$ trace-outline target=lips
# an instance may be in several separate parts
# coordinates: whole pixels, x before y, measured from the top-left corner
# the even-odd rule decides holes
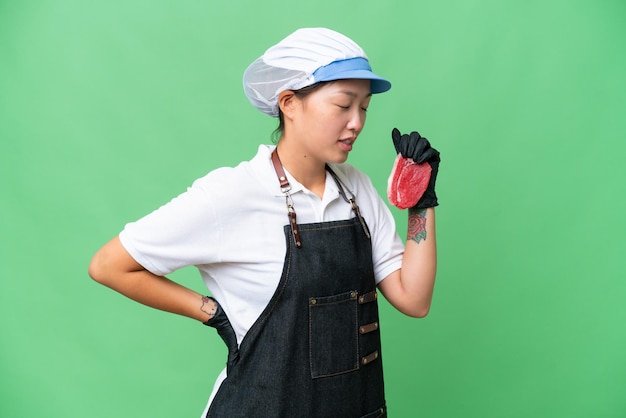
[[[349,137],[339,139],[339,141],[348,145],[351,145],[356,141],[357,137],[356,135],[352,135]]]
[[[350,151],[352,150],[352,146],[355,141],[356,138],[350,138],[352,139],[347,139],[339,140],[339,142],[342,146],[342,148],[346,151]]]

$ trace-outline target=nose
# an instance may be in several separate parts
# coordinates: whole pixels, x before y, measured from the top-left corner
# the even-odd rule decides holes
[[[359,109],[358,111],[353,112],[350,119],[347,124],[347,129],[354,132],[355,136],[359,134],[364,127],[366,115],[365,112]]]

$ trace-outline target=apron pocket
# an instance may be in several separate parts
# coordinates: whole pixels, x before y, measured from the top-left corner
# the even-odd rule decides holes
[[[352,371],[357,370],[359,366],[358,339],[357,300],[358,291],[350,291],[338,295],[309,298],[309,341],[311,377],[316,378],[327,377]]]

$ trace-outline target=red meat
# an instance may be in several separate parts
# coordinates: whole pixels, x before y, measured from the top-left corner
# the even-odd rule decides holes
[[[403,157],[399,153],[393,166],[390,176],[388,180],[387,195],[390,202],[401,210],[415,206],[426,190],[429,183],[431,172],[431,166],[427,162],[420,164],[415,163],[412,159]]]

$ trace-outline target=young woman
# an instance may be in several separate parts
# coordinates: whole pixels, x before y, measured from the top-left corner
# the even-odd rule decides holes
[[[249,66],[244,75],[244,90],[251,103],[264,113],[279,118],[278,146],[262,145],[254,158],[235,167],[218,169],[195,181],[192,187],[158,210],[131,224],[96,253],[89,267],[89,275],[95,280],[145,305],[186,316],[216,328],[229,350],[227,367],[218,378],[203,417],[386,417],[377,301],[378,289],[395,308],[409,316],[424,317],[429,311],[435,278],[436,258],[434,206],[438,205],[434,191],[439,155],[420,134],[402,135],[394,129],[393,142],[401,156],[428,167],[427,190],[418,190],[419,201],[409,209],[409,235],[405,246],[399,238],[392,215],[365,174],[345,162],[363,128],[372,95],[390,90],[390,83],[372,72],[365,52],[349,38],[326,28],[309,28],[296,31],[271,48]],[[196,266],[213,297],[207,297],[167,279],[166,275],[189,264]],[[417,189],[420,185],[403,184],[404,189]]]

